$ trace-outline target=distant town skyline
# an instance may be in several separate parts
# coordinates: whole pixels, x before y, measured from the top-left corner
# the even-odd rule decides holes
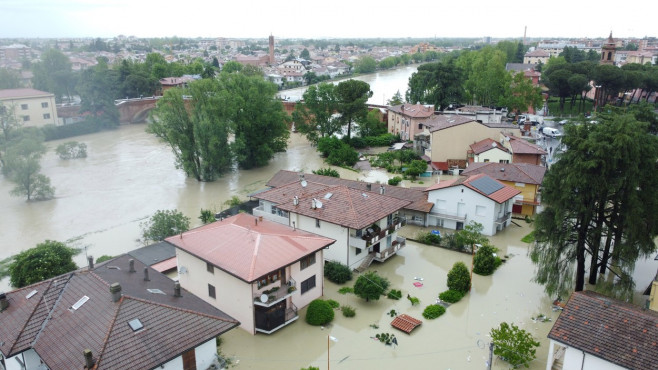
[[[614,38],[639,38],[655,36],[655,3],[644,0],[637,1],[628,6],[619,4],[583,2],[560,0],[547,3],[512,0],[497,2],[483,0],[449,3],[426,0],[416,0],[395,3],[381,2],[374,6],[369,2],[339,0],[309,3],[254,0],[231,2],[210,2],[199,0],[178,1],[168,0],[1,0],[0,5],[0,38],[46,38],[135,36],[140,38],[177,36],[191,38],[200,37],[265,38],[271,34],[280,39],[287,38],[446,38],[465,37],[522,38],[527,25],[527,38],[606,38],[612,30]]]

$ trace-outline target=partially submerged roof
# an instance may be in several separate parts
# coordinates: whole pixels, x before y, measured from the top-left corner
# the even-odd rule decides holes
[[[479,162],[469,164],[469,167],[460,174],[464,176],[469,176],[477,174],[485,174],[497,180],[536,185],[541,185],[546,171],[546,167],[524,163],[508,163],[508,164],[493,162]]]
[[[354,229],[362,229],[410,204],[409,201],[375,193],[367,193],[340,185],[327,188],[303,197],[299,197],[299,202],[296,206],[292,200],[276,206],[281,209]],[[320,200],[321,206],[317,204],[316,200]]]
[[[427,188],[426,191],[430,191],[435,190],[462,185],[498,203],[502,203],[521,193],[520,191],[513,187],[504,184],[484,174],[478,174],[467,177],[463,177],[455,180],[442,181]]]
[[[250,283],[276,270],[291,264],[334,243],[335,240],[266,220],[261,220],[257,217],[245,213],[241,213],[223,220],[214,222],[169,238],[164,239],[169,243],[197,257],[246,282]]]
[[[329,186],[341,185],[365,193],[379,193],[382,187],[386,196],[392,197],[397,199],[410,201],[411,203],[404,207],[405,209],[423,212],[429,212],[434,204],[427,201],[427,194],[424,193],[425,187],[417,187],[407,188],[383,184],[376,184],[359,181],[343,179],[334,177],[311,174],[302,174],[307,182],[312,182]],[[281,170],[270,179],[266,185],[272,187],[278,187],[295,182],[300,182],[300,172]],[[254,196],[259,198],[259,195]]]
[[[135,260],[135,272],[129,272],[129,255],[123,255],[98,266],[92,271],[83,269],[7,293],[9,307],[0,313],[0,349],[5,357],[11,357],[33,348],[48,367],[53,369],[68,368],[84,368],[85,360],[82,354],[84,349],[91,349],[94,361],[98,369],[130,368],[139,362],[141,368],[156,368],[185,352],[239,325],[237,321],[211,305],[181,288],[181,297],[174,297],[174,284],[172,280]],[[117,302],[113,301],[109,285],[116,282],[122,286],[122,295]],[[138,318],[145,329],[134,332],[127,323]],[[145,281],[143,271],[145,267],[149,270],[149,280]]]
[[[396,316],[394,320],[391,322],[391,326],[404,332],[408,334],[423,322],[410,316],[405,314],[401,314]]]
[[[618,301],[591,291],[583,291],[573,293],[548,335],[548,338],[625,368],[634,369],[646,369],[655,368],[658,363],[658,348],[656,344],[658,336],[658,313],[650,310],[644,310],[630,304]]]

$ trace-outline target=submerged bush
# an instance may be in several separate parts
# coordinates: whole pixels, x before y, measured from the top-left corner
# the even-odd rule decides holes
[[[343,314],[344,317],[354,317],[356,313],[355,312],[355,308],[352,307],[348,305],[343,305],[345,306],[341,306],[341,310]]]
[[[337,284],[342,284],[352,279],[353,274],[348,266],[338,262],[329,261],[325,263],[324,272],[324,276],[329,280]]]
[[[439,297],[442,301],[450,303],[455,303],[462,299],[464,295],[464,293],[459,291],[449,289],[449,290],[443,292],[439,294]]]
[[[311,325],[318,326],[326,324],[330,322],[334,319],[334,310],[328,302],[321,299],[315,299],[309,304],[306,315],[306,322]]]
[[[437,318],[443,314],[444,314],[446,310],[443,306],[435,304],[433,304],[426,307],[423,313],[423,317],[429,320]]]

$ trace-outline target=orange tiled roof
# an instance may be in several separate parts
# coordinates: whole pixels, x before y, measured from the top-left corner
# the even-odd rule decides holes
[[[498,143],[494,139],[487,138],[480,141],[470,145],[470,147],[474,154],[479,154],[487,151],[493,149],[499,149],[505,152],[509,152],[507,148]]]
[[[471,163],[467,169],[462,172],[462,175],[467,176],[483,173],[497,180],[528,184],[539,185],[542,183],[546,171],[546,167],[524,163],[512,163],[506,164],[494,162],[479,163]]]
[[[391,322],[391,326],[404,332],[408,334],[423,322],[410,316],[405,314],[402,314],[395,317],[395,319]]]
[[[462,177],[455,180],[443,181],[437,184],[432,185],[425,190],[428,191],[450,187],[462,185],[498,203],[502,203],[521,193],[521,191],[514,188],[515,187],[508,186],[484,174],[479,174],[466,177]],[[492,193],[488,194],[479,189],[473,182],[485,177],[499,184],[500,188]]]

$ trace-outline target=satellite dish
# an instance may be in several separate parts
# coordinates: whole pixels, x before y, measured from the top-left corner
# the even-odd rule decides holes
[[[262,294],[260,297],[260,301],[263,303],[266,303],[267,302],[269,298],[267,294]]]
[[[321,201],[317,200],[316,201],[316,207],[318,208],[322,208],[323,205]]]
[[[301,183],[302,187],[306,187],[307,186],[307,182],[306,180],[302,180]]]

